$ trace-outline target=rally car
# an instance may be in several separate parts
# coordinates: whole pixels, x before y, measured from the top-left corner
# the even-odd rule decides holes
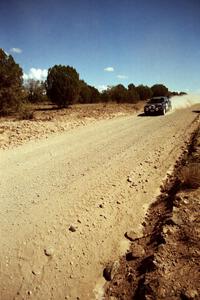
[[[162,97],[154,97],[150,99],[147,103],[144,108],[144,111],[145,115],[158,114],[166,115],[165,114],[166,112],[172,109],[172,107],[171,102],[169,98],[164,96],[160,96]]]

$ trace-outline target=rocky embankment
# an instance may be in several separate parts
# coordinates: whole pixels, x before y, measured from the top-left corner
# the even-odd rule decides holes
[[[200,126],[192,137],[189,145],[177,162],[173,173],[168,175],[165,183],[161,188],[161,194],[151,206],[149,210],[144,224],[143,236],[135,236],[134,232],[126,233],[126,237],[131,241],[131,246],[128,252],[119,261],[109,265],[104,270],[104,276],[107,281],[105,288],[105,300],[134,300],[144,299],[155,300],[163,299],[174,300],[200,299],[200,289],[199,285],[200,277],[199,270],[200,264],[199,260],[200,256]]]

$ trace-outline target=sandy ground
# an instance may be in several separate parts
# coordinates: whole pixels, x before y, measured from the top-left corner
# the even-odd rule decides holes
[[[142,231],[142,223],[149,206],[159,191],[159,187],[166,173],[180,155],[197,125],[197,114],[190,108],[157,117],[129,116],[121,117],[110,120],[102,120],[98,122],[34,142],[30,142],[15,149],[1,150],[0,155],[1,196],[0,201],[0,235],[1,239],[0,256],[0,300],[17,299],[100,299],[103,294],[103,270],[109,261],[115,261],[129,246],[123,233],[134,229],[135,235],[140,235]]]

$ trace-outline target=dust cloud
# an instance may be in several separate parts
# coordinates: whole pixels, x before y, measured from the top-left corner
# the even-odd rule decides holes
[[[172,110],[175,111],[175,110],[187,108],[199,103],[200,103],[200,95],[189,94],[187,95],[179,96],[175,96],[171,98],[172,106]]]

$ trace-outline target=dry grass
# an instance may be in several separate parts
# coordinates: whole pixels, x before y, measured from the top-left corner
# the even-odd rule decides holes
[[[190,164],[186,166],[181,170],[180,175],[180,179],[183,185],[189,188],[196,188],[200,187],[200,163],[190,163]]]

